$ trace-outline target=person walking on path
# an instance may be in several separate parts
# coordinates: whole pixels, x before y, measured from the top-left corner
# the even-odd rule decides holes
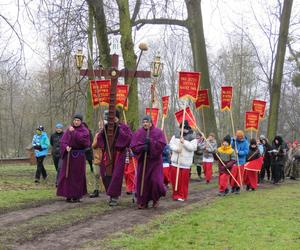
[[[36,158],[37,166],[35,177],[35,183],[39,183],[40,182],[40,178],[41,174],[43,178],[45,181],[47,177],[47,173],[45,168],[43,162],[48,153],[49,143],[50,145],[49,140],[47,134],[44,130],[44,126],[39,126],[36,130],[32,140],[32,144]]]
[[[62,161],[62,167],[59,174],[58,184],[57,191],[57,195],[65,197],[67,202],[80,202],[80,199],[87,193],[86,174],[86,164],[85,149],[89,147],[90,143],[90,138],[88,129],[82,124],[83,119],[82,115],[77,113],[73,116],[73,120],[72,124],[65,132],[61,140],[61,145],[60,150]]]

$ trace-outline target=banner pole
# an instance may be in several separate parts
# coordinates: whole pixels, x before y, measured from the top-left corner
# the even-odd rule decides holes
[[[204,109],[202,106],[201,110],[202,108],[202,112],[200,113],[202,113],[202,117],[203,125],[204,134],[206,134],[206,130],[205,119],[204,113]]]
[[[184,123],[185,119],[186,111],[187,101],[185,101],[184,106],[183,117],[181,125],[181,130],[180,139],[183,138]],[[179,169],[180,169],[178,165],[179,159],[179,155],[180,157],[181,152],[178,153],[177,164],[176,175],[175,190],[176,192],[178,189],[179,173]],[[182,149],[181,141],[180,144],[180,145]]]
[[[165,116],[163,115],[162,119],[162,123],[161,130],[164,130],[164,122]]]
[[[235,132],[234,124],[233,119],[232,111],[230,108],[230,114],[232,127],[233,133],[233,137],[235,140],[235,153],[237,161],[238,171],[240,182],[240,188],[243,189],[243,183],[242,185],[243,181],[242,183],[241,172],[239,162],[238,154],[237,150],[237,146]]]

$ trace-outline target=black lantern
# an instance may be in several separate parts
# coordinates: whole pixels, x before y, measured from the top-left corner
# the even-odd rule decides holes
[[[151,65],[151,69],[152,77],[156,78],[160,76],[162,71],[163,65],[163,63],[161,63],[160,56],[158,53],[155,57],[155,58]]]
[[[78,49],[76,55],[75,53],[76,67],[80,70],[82,68],[84,57],[82,49]]]

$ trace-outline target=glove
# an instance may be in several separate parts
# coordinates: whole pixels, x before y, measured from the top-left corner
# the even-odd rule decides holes
[[[36,150],[40,150],[41,152],[42,149],[40,145],[35,145],[33,148]]]

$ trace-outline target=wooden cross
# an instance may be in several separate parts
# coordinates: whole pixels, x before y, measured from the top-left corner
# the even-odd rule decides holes
[[[91,80],[95,77],[99,77],[99,78],[103,77],[106,79],[111,79],[110,96],[109,107],[108,126],[107,131],[108,141],[107,150],[113,151],[114,137],[114,122],[116,110],[116,92],[118,80],[119,77],[124,77],[126,80],[128,77],[135,78],[151,78],[151,71],[141,71],[124,69],[118,70],[119,60],[119,56],[116,54],[112,54],[112,67],[108,68],[101,68],[96,70],[92,70],[84,69],[80,70],[80,76],[88,76]],[[113,155],[111,160],[110,158],[110,164],[106,168],[106,176],[112,176],[112,171],[114,164],[114,158]]]

